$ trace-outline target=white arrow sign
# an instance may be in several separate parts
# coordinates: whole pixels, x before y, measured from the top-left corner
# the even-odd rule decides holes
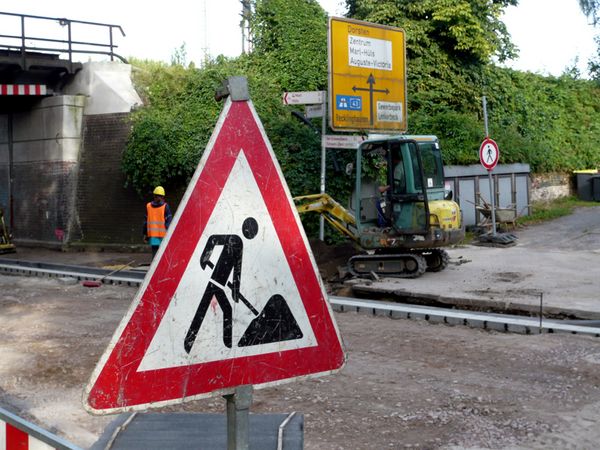
[[[298,92],[286,92],[282,94],[282,100],[284,105],[301,104],[316,104],[323,103],[325,96],[325,91],[302,91]]]

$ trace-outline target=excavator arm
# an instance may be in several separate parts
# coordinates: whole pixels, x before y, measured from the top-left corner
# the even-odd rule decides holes
[[[296,197],[293,199],[297,209],[300,214],[308,212],[313,212],[321,214],[327,222],[333,226],[337,230],[354,241],[358,241],[358,236],[353,230],[356,224],[355,217],[345,208],[327,194],[314,194]]]

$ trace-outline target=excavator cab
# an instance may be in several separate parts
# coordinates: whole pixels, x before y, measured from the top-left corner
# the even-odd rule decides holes
[[[390,228],[402,234],[427,232],[428,226],[428,184],[431,189],[443,187],[443,176],[435,176],[441,166],[441,157],[437,142],[426,142],[421,145],[426,153],[428,173],[424,172],[422,152],[417,140],[401,137],[396,139],[387,139],[380,141],[368,141],[359,147],[356,160],[356,186],[353,209],[359,211],[357,224],[360,231],[374,228]]]
[[[390,209],[387,219],[391,227],[398,233],[424,233],[429,227],[427,184],[424,180],[423,160],[418,144],[414,141],[391,141],[387,143],[388,149],[388,183],[389,187],[382,193],[385,198],[386,209]],[[431,186],[433,178],[427,177]]]

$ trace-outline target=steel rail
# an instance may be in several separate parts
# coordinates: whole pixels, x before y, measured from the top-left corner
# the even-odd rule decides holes
[[[127,270],[121,271],[112,275],[108,275],[114,270],[82,266],[14,260],[4,258],[0,258],[0,273],[17,275],[50,277],[63,278],[74,278],[79,281],[90,280],[97,280],[101,279],[104,284],[119,284],[133,286],[139,286],[143,280],[146,272]]]
[[[4,34],[0,37],[9,41],[1,44],[0,48],[19,51],[23,67],[21,68],[26,69],[26,61],[33,59],[29,53],[38,52],[64,53],[69,55],[68,61],[71,65],[71,72],[73,72],[73,54],[98,54],[110,56],[111,62],[116,57],[126,63],[126,59],[114,52],[118,47],[114,42],[114,35],[113,30],[119,30],[124,38],[125,33],[120,25],[52,17],[11,13],[0,11],[0,18],[9,17],[18,19],[17,25],[20,29],[20,34]],[[57,23],[62,27],[66,27],[67,39],[57,39],[45,33],[46,37],[26,34],[26,28],[30,28],[32,21],[47,21],[43,23]],[[85,26],[88,30],[92,27],[108,29],[108,34],[103,37],[101,42],[90,42],[74,40],[71,38],[75,30],[79,36],[84,31],[80,26]],[[97,51],[87,50],[87,46],[99,46],[106,49],[106,51]],[[62,45],[58,47],[47,48],[43,47],[44,43],[53,43]],[[13,43],[20,43],[17,48]]]
[[[535,318],[520,316],[470,311],[394,303],[377,300],[366,300],[335,296],[329,296],[330,302],[334,310],[340,312],[350,311],[400,319],[409,319],[424,320],[434,323],[443,323],[453,325],[462,325],[475,328],[523,334],[554,333],[564,333],[588,335],[600,338],[600,328],[592,326],[576,325],[573,320],[565,321]]]
[[[490,330],[523,334],[554,333],[567,333],[600,337],[600,329],[595,321],[558,320],[502,314],[432,307],[375,300],[358,299],[338,296],[329,296],[329,301],[334,311],[363,313],[395,319],[407,319],[424,320],[434,323],[443,323],[451,325],[459,325]],[[93,267],[24,261],[5,258],[0,258],[0,273],[18,275],[52,277],[60,278],[71,277],[80,280],[98,280],[105,276],[102,282],[108,284],[140,286],[144,279],[146,272],[129,270],[110,275],[111,270]]]

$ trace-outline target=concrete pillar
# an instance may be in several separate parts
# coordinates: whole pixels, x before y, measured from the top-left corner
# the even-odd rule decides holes
[[[44,98],[29,111],[14,113],[12,123],[12,146],[13,154],[12,169],[14,182],[12,187],[13,197],[13,235],[17,244],[27,242],[38,245],[60,246],[67,240],[76,216],[74,205],[81,145],[83,111],[87,100],[84,96],[66,95]]]

